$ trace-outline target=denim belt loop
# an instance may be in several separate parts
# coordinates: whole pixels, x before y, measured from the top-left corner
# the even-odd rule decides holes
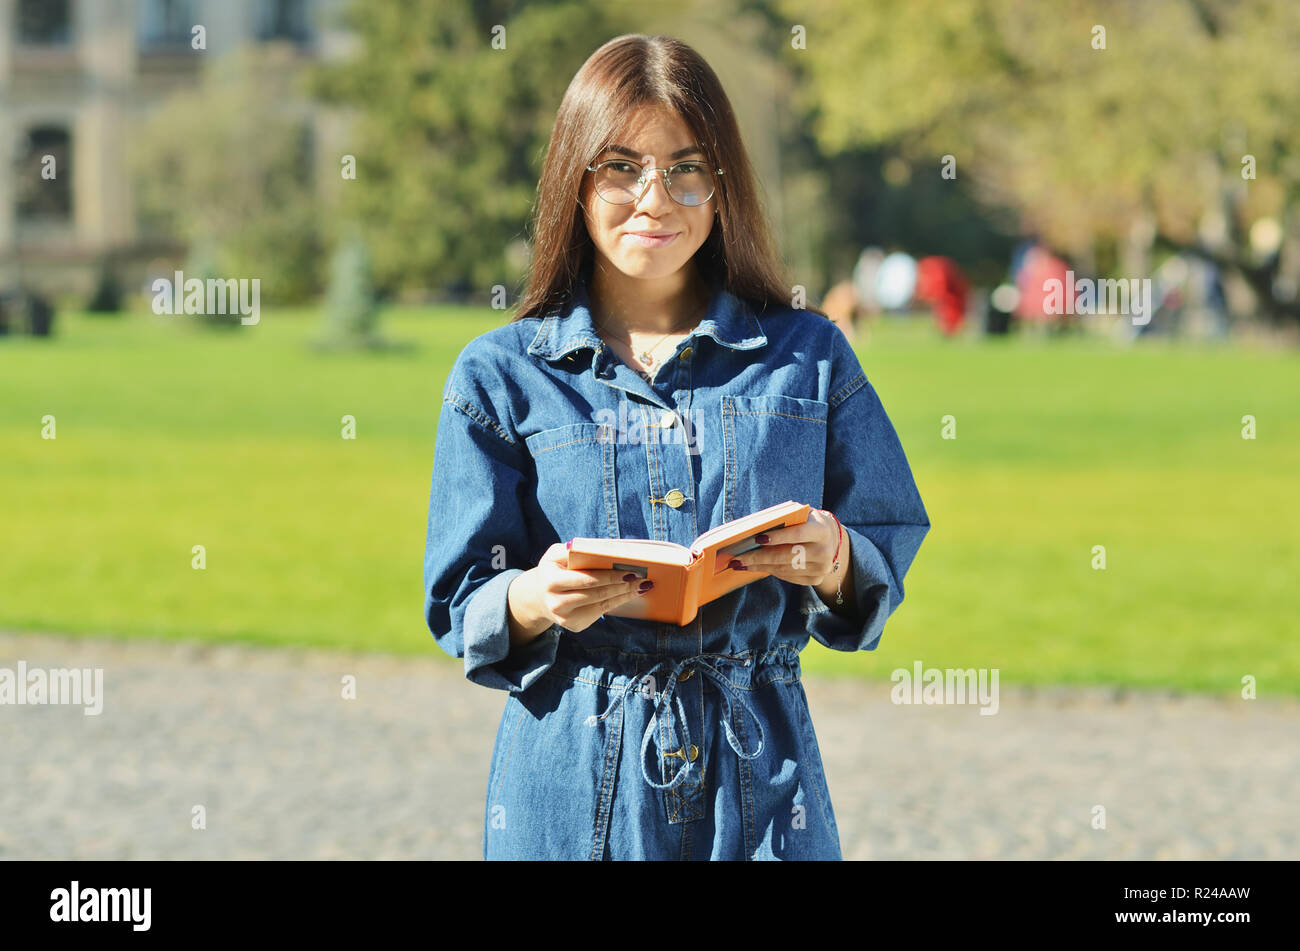
[[[761,723],[740,690],[709,662],[710,657],[736,662],[730,654],[702,653],[682,660],[674,667],[663,690],[655,695],[654,713],[646,727],[641,746],[641,770],[646,783],[653,788],[663,790],[675,788],[683,782],[693,764],[687,756],[670,782],[655,783],[647,773],[645,757],[660,717],[666,714],[668,735],[675,738],[672,706],[675,701],[682,724],[684,739],[683,750],[691,747],[688,719],[676,690],[681,674],[688,670],[697,669],[713,683],[722,697],[725,713],[722,722],[728,742],[739,758],[752,761],[761,754],[765,742]],[[732,703],[733,699],[747,713],[757,729],[758,745],[752,753],[744,751],[731,726]],[[631,690],[636,689],[665,664],[666,660],[657,663],[642,675],[627,682],[619,695],[600,716],[592,715],[587,718],[587,725],[593,726],[610,715],[616,707],[625,703]],[[752,660],[746,659],[743,666],[751,666]]]

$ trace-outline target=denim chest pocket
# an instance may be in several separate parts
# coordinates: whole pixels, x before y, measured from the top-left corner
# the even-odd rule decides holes
[[[525,444],[532,458],[536,472],[536,496],[538,504],[562,540],[573,537],[619,538],[615,472],[616,433],[612,425],[591,422],[579,422],[541,431],[525,438]]]
[[[724,396],[721,407],[725,462],[724,491],[724,520],[731,520],[789,499],[821,508],[824,489],[828,404],[823,401],[779,395]]]

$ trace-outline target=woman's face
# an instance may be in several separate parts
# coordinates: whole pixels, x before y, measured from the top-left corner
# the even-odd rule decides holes
[[[695,206],[683,206],[670,197],[658,171],[649,176],[638,198],[627,204],[612,204],[597,195],[594,185],[595,173],[587,172],[584,176],[581,195],[588,231],[595,245],[597,265],[611,265],[627,276],[650,280],[668,277],[682,269],[706,240],[712,228],[718,199],[716,192],[706,203]],[[627,148],[633,155],[610,149],[593,158],[592,167],[611,159],[631,159],[646,168],[666,168],[691,159],[703,164],[706,158],[681,118],[669,110],[648,108],[635,113],[613,144]],[[672,236],[667,238],[638,237],[638,233]]]

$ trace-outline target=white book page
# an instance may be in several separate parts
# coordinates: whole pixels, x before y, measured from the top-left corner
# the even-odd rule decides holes
[[[658,540],[596,539],[585,539],[581,547],[590,553],[619,559],[638,560],[687,566],[694,557],[690,549],[676,543]]]
[[[702,534],[697,538],[693,547],[694,552],[701,553],[717,540],[727,537],[750,534],[745,529],[755,528],[771,518],[787,513],[798,511],[801,507],[800,503],[786,501],[769,507],[711,529]]]

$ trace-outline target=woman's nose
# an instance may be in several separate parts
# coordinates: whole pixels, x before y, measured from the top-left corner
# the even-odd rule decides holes
[[[638,210],[656,208],[673,204],[672,200],[668,193],[664,175],[656,168],[648,166],[643,170],[646,180],[634,204]]]

